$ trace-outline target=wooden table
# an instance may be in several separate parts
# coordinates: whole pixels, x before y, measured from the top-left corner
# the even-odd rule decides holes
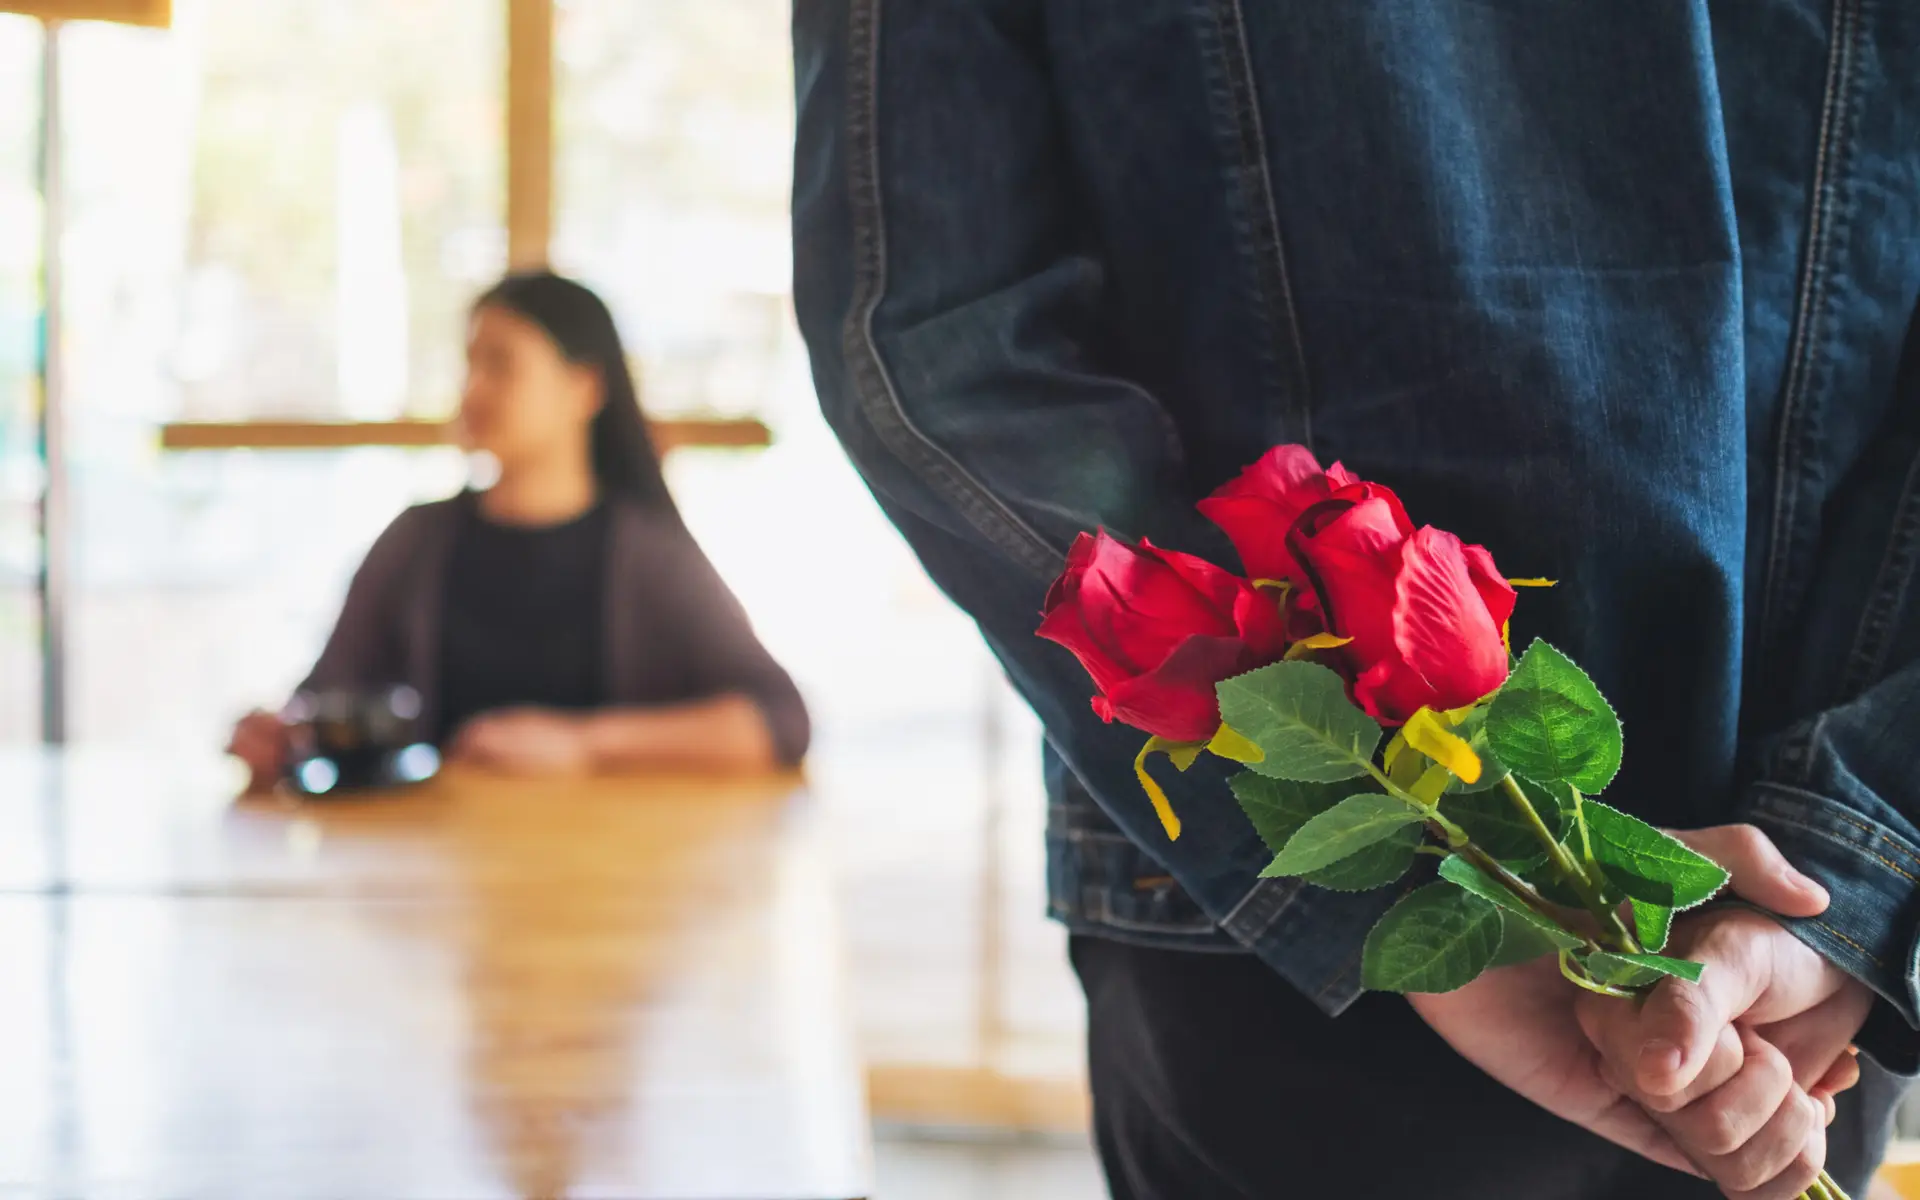
[[[234,776],[216,761],[78,752],[61,757],[0,756],[0,1195],[116,1197],[631,1197],[637,1200],[848,1200],[868,1194],[868,1129],[830,888],[805,794],[795,777],[734,781],[680,777],[539,784],[454,775],[405,795],[303,804],[281,799],[230,804]]]

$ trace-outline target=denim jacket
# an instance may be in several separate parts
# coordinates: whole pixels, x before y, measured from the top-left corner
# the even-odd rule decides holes
[[[1564,0],[1546,3],[1220,0],[799,0],[795,9],[799,118],[794,207],[797,306],[824,411],[867,483],[940,585],[970,614],[1046,727],[1051,907],[1073,929],[1157,944],[1255,953],[1331,1013],[1356,997],[1360,940],[1396,889],[1351,896],[1257,876],[1271,858],[1211,768],[1169,781],[1187,831],[1166,839],[1130,768],[1143,735],[1093,716],[1088,679],[1067,651],[1033,637],[1043,593],[1076,532],[1100,526],[1233,563],[1231,550],[1192,505],[1272,444],[1298,441],[1398,490],[1417,517],[1489,546],[1509,573],[1562,581],[1522,597],[1515,642],[1547,637],[1591,670],[1625,719],[1628,763],[1607,800],[1671,828],[1752,820],[1835,896],[1830,910],[1795,931],[1882,997],[1862,1041],[1889,1066],[1918,1066],[1916,944],[1920,929],[1920,343],[1920,5],[1859,0]]]

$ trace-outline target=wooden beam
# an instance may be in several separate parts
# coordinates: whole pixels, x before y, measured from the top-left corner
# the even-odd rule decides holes
[[[0,0],[0,13],[16,13],[48,20],[89,20],[167,28],[171,22],[171,0]]]
[[[507,0],[507,43],[506,160],[508,259],[513,270],[546,266],[550,250],[553,210],[554,138],[553,104],[554,82],[553,52],[554,0]]]
[[[966,1127],[1006,1131],[1082,1134],[1090,1127],[1090,1103],[1084,1082],[1078,1079],[1021,1076],[983,1067],[890,1064],[869,1066],[867,1074],[870,1109],[875,1119],[917,1125]]]
[[[170,451],[203,450],[316,450],[374,446],[415,448],[449,445],[456,443],[454,427],[449,423],[413,420],[383,422],[261,421],[171,423],[161,426],[161,448]],[[749,418],[696,418],[659,420],[649,423],[653,439],[660,453],[686,448],[763,448],[771,444],[771,432],[763,422]]]

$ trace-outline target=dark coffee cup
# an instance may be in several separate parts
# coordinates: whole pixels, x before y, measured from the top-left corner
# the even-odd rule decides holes
[[[314,796],[409,785],[429,779],[439,771],[440,755],[421,733],[421,698],[416,690],[404,684],[368,689],[321,689],[297,693],[283,714],[289,725],[291,753],[285,782],[296,791]]]

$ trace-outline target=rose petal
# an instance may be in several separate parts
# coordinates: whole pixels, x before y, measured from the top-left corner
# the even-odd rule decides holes
[[[1330,498],[1349,500],[1357,504],[1370,500],[1380,500],[1386,504],[1394,525],[1402,537],[1411,536],[1415,528],[1397,494],[1385,486],[1377,483],[1356,480],[1349,484],[1338,488],[1330,493]]]
[[[1278,594],[1243,584],[1235,603],[1234,619],[1238,634],[1255,666],[1278,660],[1284,655],[1291,641],[1289,619],[1282,610]]]
[[[1154,546],[1147,539],[1141,539],[1141,553],[1157,558],[1161,564],[1186,583],[1203,602],[1207,614],[1220,620],[1222,632],[1232,627],[1232,614],[1239,595],[1248,586],[1245,580],[1200,557]]]
[[[1104,691],[1136,675],[1138,669],[1107,651],[1102,641],[1087,628],[1084,611],[1076,604],[1069,601],[1060,604],[1047,612],[1036,632],[1038,636],[1058,643],[1073,653],[1100,689]]]
[[[1162,636],[1172,631],[1182,637],[1196,633],[1230,634],[1235,577],[1199,558],[1163,550],[1144,542],[1136,549],[1108,538],[1111,545],[1099,547],[1088,575],[1088,590],[1099,586],[1106,594],[1101,606],[1111,605],[1116,633],[1128,638],[1137,630],[1148,630]],[[1144,668],[1154,664],[1135,649],[1130,655]]]
[[[1329,631],[1354,639],[1346,654],[1359,671],[1384,658],[1397,655],[1393,641],[1392,612],[1403,537],[1393,507],[1385,497],[1368,497],[1331,517],[1313,535],[1296,539],[1295,545],[1310,569]]]
[[[1399,726],[1424,705],[1433,688],[1427,679],[1400,659],[1394,658],[1376,663],[1360,675],[1353,688],[1355,703],[1384,725]]]
[[[1314,499],[1323,498],[1328,489],[1323,482],[1329,473],[1323,471],[1316,457],[1305,447],[1295,443],[1273,447],[1236,477],[1213,493],[1213,497],[1255,496],[1277,501],[1286,501],[1303,488],[1318,488]]]
[[[1327,497],[1334,488],[1355,482],[1343,467],[1324,473],[1312,452],[1299,445],[1276,446],[1197,505],[1201,514],[1225,531],[1239,555],[1250,578],[1303,581],[1298,566],[1286,545],[1286,533],[1302,510]]]
[[[1228,535],[1240,558],[1244,570],[1250,578],[1305,582],[1297,563],[1286,547],[1286,533],[1299,512],[1296,507],[1259,496],[1216,496],[1198,503],[1199,512]]]
[[[1480,545],[1468,545],[1463,548],[1470,574],[1476,589],[1480,594],[1496,627],[1503,627],[1510,620],[1517,603],[1517,592],[1500,573],[1490,552]]]
[[[1156,670],[1120,684],[1106,695],[1114,718],[1147,732],[1178,741],[1206,741],[1220,725],[1215,684],[1245,670],[1244,646],[1235,638],[1191,637]]]
[[[1392,615],[1394,642],[1405,663],[1427,681],[1433,691],[1422,703],[1439,711],[1469,705],[1496,689],[1508,674],[1508,657],[1498,628],[1472,579],[1463,545],[1455,535],[1429,526],[1420,529],[1404,544]]]

